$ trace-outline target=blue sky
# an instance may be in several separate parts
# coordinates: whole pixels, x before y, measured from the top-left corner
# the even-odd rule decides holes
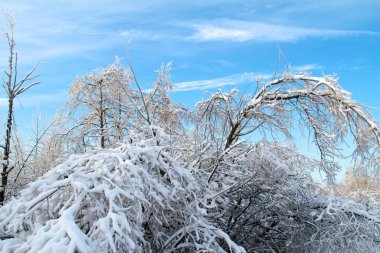
[[[190,107],[207,92],[220,88],[227,90],[242,84],[255,83],[256,76],[265,77],[272,74],[276,67],[279,47],[283,51],[294,72],[307,71],[317,75],[337,73],[343,87],[352,93],[354,98],[369,106],[380,107],[380,0],[367,0],[269,1],[217,1],[211,0],[173,1],[124,1],[120,0],[98,1],[61,0],[57,1],[1,0],[0,7],[3,11],[14,15],[17,24],[15,32],[20,68],[25,71],[41,61],[37,71],[41,85],[35,87],[21,98],[16,117],[19,126],[23,127],[33,120],[35,110],[51,116],[65,102],[66,92],[74,78],[99,67],[105,67],[117,57],[126,58],[127,47],[138,79],[147,89],[156,77],[154,71],[163,63],[173,60],[172,78],[178,89],[172,94],[175,100]],[[5,70],[7,54],[4,39],[0,44],[0,67]],[[1,120],[5,119],[4,93],[0,93]],[[379,122],[380,112],[371,110]],[[5,26],[5,20],[2,16],[1,26]]]

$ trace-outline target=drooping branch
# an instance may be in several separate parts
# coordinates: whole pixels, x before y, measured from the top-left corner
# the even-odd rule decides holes
[[[223,94],[219,91],[210,98],[208,106],[204,108],[203,114],[219,115],[221,122],[229,122],[230,128],[225,137],[220,138],[224,140],[224,150],[226,150],[241,137],[252,133],[260,127],[269,126],[279,132],[286,131],[288,136],[290,124],[294,124],[298,116],[305,121],[303,123],[309,130],[314,132],[315,143],[321,152],[322,164],[326,163],[326,172],[332,164],[329,158],[340,157],[335,151],[337,144],[345,139],[348,128],[355,138],[358,153],[366,153],[366,148],[374,148],[378,150],[380,146],[380,132],[376,123],[360,104],[351,99],[350,94],[341,88],[335,79],[331,76],[317,77],[306,75],[295,75],[287,73],[276,79],[265,83],[249,101],[242,107],[231,109],[232,98],[227,94]],[[219,111],[209,111],[213,106],[217,106]],[[362,159],[366,158],[362,154]]]

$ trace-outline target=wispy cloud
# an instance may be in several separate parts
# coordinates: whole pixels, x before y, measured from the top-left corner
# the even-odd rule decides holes
[[[126,43],[114,27],[110,30],[112,19],[106,20],[98,11],[94,14],[89,12],[89,8],[93,7],[93,5],[75,3],[69,0],[67,6],[63,5],[38,2],[31,4],[25,1],[21,1],[17,4],[7,3],[1,3],[0,8],[4,6],[5,12],[10,12],[14,10],[15,20],[16,20],[15,37],[17,44],[17,51],[28,52],[20,57],[21,63],[34,63],[40,61],[44,61],[48,59],[64,57],[78,58],[90,52],[97,52],[115,47]],[[112,13],[117,11],[116,7],[111,8],[105,6],[100,9]],[[6,50],[5,45],[0,45],[0,51]],[[6,23],[5,18],[0,15],[0,21]],[[47,9],[46,13],[41,13],[41,9]]]
[[[15,33],[18,50],[28,52],[19,59],[26,62],[33,63],[53,58],[57,59],[61,57],[76,58],[110,50],[124,50],[127,46],[128,39],[139,41],[150,41],[166,43],[171,42],[171,52],[184,52],[194,42],[235,41],[233,42],[256,41],[264,42],[269,41],[283,42],[296,41],[301,39],[319,37],[324,38],[360,35],[379,35],[379,33],[368,31],[357,31],[333,29],[321,29],[305,27],[283,25],[287,23],[297,23],[292,19],[299,13],[295,11],[290,12],[292,18],[275,19],[274,16],[283,16],[284,10],[283,6],[279,11],[274,5],[266,4],[266,8],[278,10],[271,16],[265,18],[259,15],[256,19],[264,22],[255,22],[247,21],[248,16],[240,16],[241,20],[231,19],[216,19],[214,14],[209,17],[211,21],[206,20],[202,17],[186,15],[180,16],[180,12],[196,12],[200,7],[212,6],[220,11],[226,8],[217,1],[194,1],[190,4],[177,4],[175,0],[127,2],[122,0],[96,1],[90,4],[85,1],[68,0],[63,3],[57,3],[42,1],[31,2],[26,0],[15,1],[5,0],[0,5],[7,11],[14,10],[17,24]],[[171,9],[170,15],[166,13],[169,5]],[[250,4],[255,8],[261,4]],[[4,50],[4,45],[0,45],[0,51]],[[298,4],[297,10],[304,5]],[[321,21],[312,19],[314,23]],[[311,9],[311,3],[306,7]],[[48,10],[41,13],[41,9]],[[265,23],[269,20],[273,23]]]
[[[236,20],[215,20],[217,21],[198,23],[192,25],[194,32],[188,39],[199,42],[212,41],[234,41],[238,42],[253,41],[259,41],[264,42],[268,41],[285,42],[293,42],[302,39],[316,37],[325,38],[349,36],[364,35],[380,35],[379,33],[370,31],[341,30],[327,29],[319,29],[294,26],[290,26],[257,22],[251,22]]]
[[[199,90],[203,90],[223,87],[226,86],[235,86],[244,84],[253,83],[258,80],[268,79],[272,77],[273,75],[253,73],[254,72],[248,72],[246,73],[242,73],[213,79],[205,80],[199,80],[186,82],[174,83],[175,87],[174,91],[182,91]]]
[[[175,87],[174,91],[181,91],[202,90],[218,88],[226,86],[235,86],[247,84],[254,83],[258,81],[267,81],[273,78],[273,74],[263,74],[250,72],[241,73],[212,79],[204,80],[199,80],[184,82],[174,83]],[[306,64],[298,66],[291,67],[291,72],[306,72],[314,70],[321,70],[324,68],[322,65],[314,64]]]
[[[320,65],[316,64],[307,64],[303,65],[297,66],[290,68],[293,70],[291,71],[298,72],[308,72],[314,70],[322,70],[324,67]]]

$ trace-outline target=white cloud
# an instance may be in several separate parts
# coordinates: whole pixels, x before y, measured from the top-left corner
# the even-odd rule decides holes
[[[253,34],[248,30],[236,28],[232,28],[220,27],[213,25],[209,25],[205,24],[207,25],[200,25],[196,27],[197,29],[196,33],[189,38],[196,41],[214,41],[221,40],[242,41],[247,41],[252,39]]]
[[[174,91],[181,91],[202,90],[218,88],[226,86],[234,86],[247,84],[254,83],[258,81],[267,81],[273,78],[273,74],[264,74],[249,72],[237,74],[206,80],[198,80],[185,82],[175,83],[175,87]],[[303,65],[297,66],[291,68],[291,72],[307,72],[313,70],[320,70],[324,68],[323,66],[316,64],[307,64]]]
[[[202,90],[222,87],[225,86],[235,86],[249,83],[253,83],[257,80],[269,79],[274,75],[260,74],[249,72],[246,73],[244,73],[226,76],[224,77],[206,80],[201,80],[185,82],[175,83],[175,87],[174,91],[183,91],[198,90]]]
[[[290,42],[311,37],[319,37],[324,38],[348,36],[363,35],[380,35],[379,33],[368,31],[342,30],[326,29],[320,29],[281,25],[257,22],[250,22],[235,20],[217,20],[212,22],[199,23],[192,26],[195,31],[192,36],[188,37],[189,40],[201,42],[208,41],[235,41],[239,42],[252,41],[263,41]]]

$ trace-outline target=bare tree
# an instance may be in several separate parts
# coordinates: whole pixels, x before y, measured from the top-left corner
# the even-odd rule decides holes
[[[179,105],[174,103],[170,98],[169,93],[174,87],[174,85],[171,80],[170,72],[172,68],[172,63],[170,62],[166,64],[162,64],[161,68],[156,71],[157,75],[157,79],[153,85],[153,88],[147,96],[147,108],[149,112],[152,117],[153,124],[161,127],[170,134],[181,132],[183,128],[181,120],[184,116],[185,112],[184,108]]]
[[[103,148],[112,146],[123,141],[128,132],[136,130],[140,131],[142,126],[157,127],[163,128],[165,132],[172,134],[182,134],[184,129],[182,123],[182,117],[186,111],[182,106],[173,103],[168,93],[173,87],[170,76],[171,63],[162,66],[157,72],[157,79],[153,85],[152,89],[148,91],[144,91],[138,82],[134,71],[132,65],[127,68],[122,66],[117,58],[114,63],[105,68],[99,69],[84,76],[77,78],[73,83],[69,92],[69,99],[62,113],[62,118],[71,121],[68,132],[69,139],[82,140],[83,152],[88,147],[98,147]],[[132,81],[136,84],[137,90],[132,89]]]
[[[198,122],[197,127],[202,130],[203,136],[207,135],[219,149],[219,153],[224,153],[243,136],[247,136],[259,130],[275,135],[281,133],[289,138],[293,138],[290,130],[297,121],[302,129],[309,131],[320,154],[321,161],[320,168],[326,173],[328,180],[333,181],[335,174],[340,168],[334,159],[343,157],[338,148],[338,144],[344,142],[348,134],[352,134],[356,145],[352,157],[361,161],[361,169],[370,167],[374,168],[379,165],[378,155],[380,143],[380,132],[376,123],[360,104],[351,99],[350,94],[341,88],[337,82],[332,76],[318,77],[313,77],[306,74],[297,74],[285,73],[277,78],[264,84],[250,97],[237,99],[236,93],[223,93],[219,91],[212,95],[209,99],[198,104]],[[218,167],[217,160],[207,180],[211,180]]]
[[[8,176],[8,194],[14,196],[29,183],[34,181],[38,177],[45,173],[49,168],[53,167],[53,159],[57,157],[57,147],[49,144],[53,144],[54,138],[51,134],[51,130],[55,125],[55,120],[46,125],[42,123],[40,115],[36,115],[36,120],[31,139],[30,139],[23,144],[22,139],[14,128],[13,141],[13,153],[12,158],[14,161],[12,167],[13,167]],[[41,161],[52,161],[48,166]]]
[[[2,184],[0,190],[0,205],[4,202],[5,198],[5,194],[6,188],[8,181],[8,174],[13,168],[10,162],[11,145],[14,115],[14,101],[16,97],[25,92],[36,84],[40,83],[32,81],[37,77],[34,74],[37,65],[20,80],[18,80],[18,61],[17,54],[15,51],[14,28],[15,25],[13,17],[9,17],[9,31],[4,32],[4,35],[7,41],[9,50],[8,66],[8,70],[3,72],[5,75],[2,80],[2,86],[7,94],[8,102],[8,112],[5,137],[5,142],[3,146],[2,170],[1,175],[1,182]]]
[[[128,70],[120,65],[118,59],[115,62],[106,68],[98,70],[76,79],[71,86],[69,93],[69,99],[62,113],[66,115],[62,118],[68,121],[73,121],[69,135],[82,140],[83,146],[98,146],[102,148],[112,146],[115,142],[120,141],[127,130],[129,115],[129,107],[131,96],[130,79]]]

